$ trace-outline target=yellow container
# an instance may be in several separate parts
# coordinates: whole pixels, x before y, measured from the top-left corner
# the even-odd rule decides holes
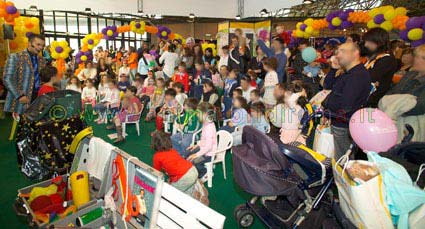
[[[70,177],[71,187],[73,199],[74,204],[78,207],[77,208],[89,202],[90,198],[89,190],[88,173],[85,171],[75,171]]]

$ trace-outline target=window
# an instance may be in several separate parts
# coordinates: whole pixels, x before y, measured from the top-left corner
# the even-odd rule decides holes
[[[88,26],[88,17],[84,15],[79,15],[79,26],[80,34],[84,34],[84,35],[89,33]]]

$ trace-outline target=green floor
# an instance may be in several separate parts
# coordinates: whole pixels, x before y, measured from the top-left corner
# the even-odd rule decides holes
[[[10,228],[26,228],[26,223],[16,216],[12,207],[18,189],[29,185],[34,182],[28,180],[18,171],[17,167],[15,143],[7,140],[11,127],[11,117],[0,121],[0,153],[1,157],[0,162],[0,173],[2,177],[0,181],[0,205],[2,209],[0,211],[0,225]],[[237,224],[233,216],[233,211],[234,207],[244,202],[250,196],[242,191],[233,180],[231,155],[227,154],[226,160],[227,174],[227,180],[224,180],[221,165],[216,166],[213,182],[213,187],[209,189],[209,193],[210,207],[220,213],[226,216],[225,228],[237,228]],[[120,145],[120,148],[150,165],[152,164],[152,151],[150,148],[150,132],[154,130],[154,123],[146,123],[142,120],[141,127],[141,136],[137,136],[135,126],[128,127],[128,132],[129,136],[124,144]],[[105,130],[104,125],[94,125],[95,135],[109,141],[106,135],[113,132]],[[252,228],[264,228],[257,218]]]

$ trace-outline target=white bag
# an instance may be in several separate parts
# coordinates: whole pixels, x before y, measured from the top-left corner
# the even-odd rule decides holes
[[[318,152],[323,155],[324,155],[329,158],[333,158],[335,154],[335,150],[334,143],[333,135],[331,133],[330,126],[328,125],[318,125],[316,128],[314,139],[313,148],[314,151]]]
[[[338,190],[340,205],[342,210],[347,218],[358,228],[364,228],[383,229],[394,228],[388,206],[385,200],[385,187],[382,180],[382,176],[380,174],[369,180],[361,184],[358,184],[349,178],[345,170],[348,163],[349,152],[343,156],[336,163],[333,159],[333,169],[334,177]]]

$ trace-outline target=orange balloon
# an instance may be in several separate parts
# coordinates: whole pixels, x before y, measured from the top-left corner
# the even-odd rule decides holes
[[[175,36],[175,34],[174,33],[170,33],[169,35],[169,39],[172,40],[174,40]]]
[[[148,33],[154,34],[158,32],[158,28],[154,26],[145,26],[145,31]]]

